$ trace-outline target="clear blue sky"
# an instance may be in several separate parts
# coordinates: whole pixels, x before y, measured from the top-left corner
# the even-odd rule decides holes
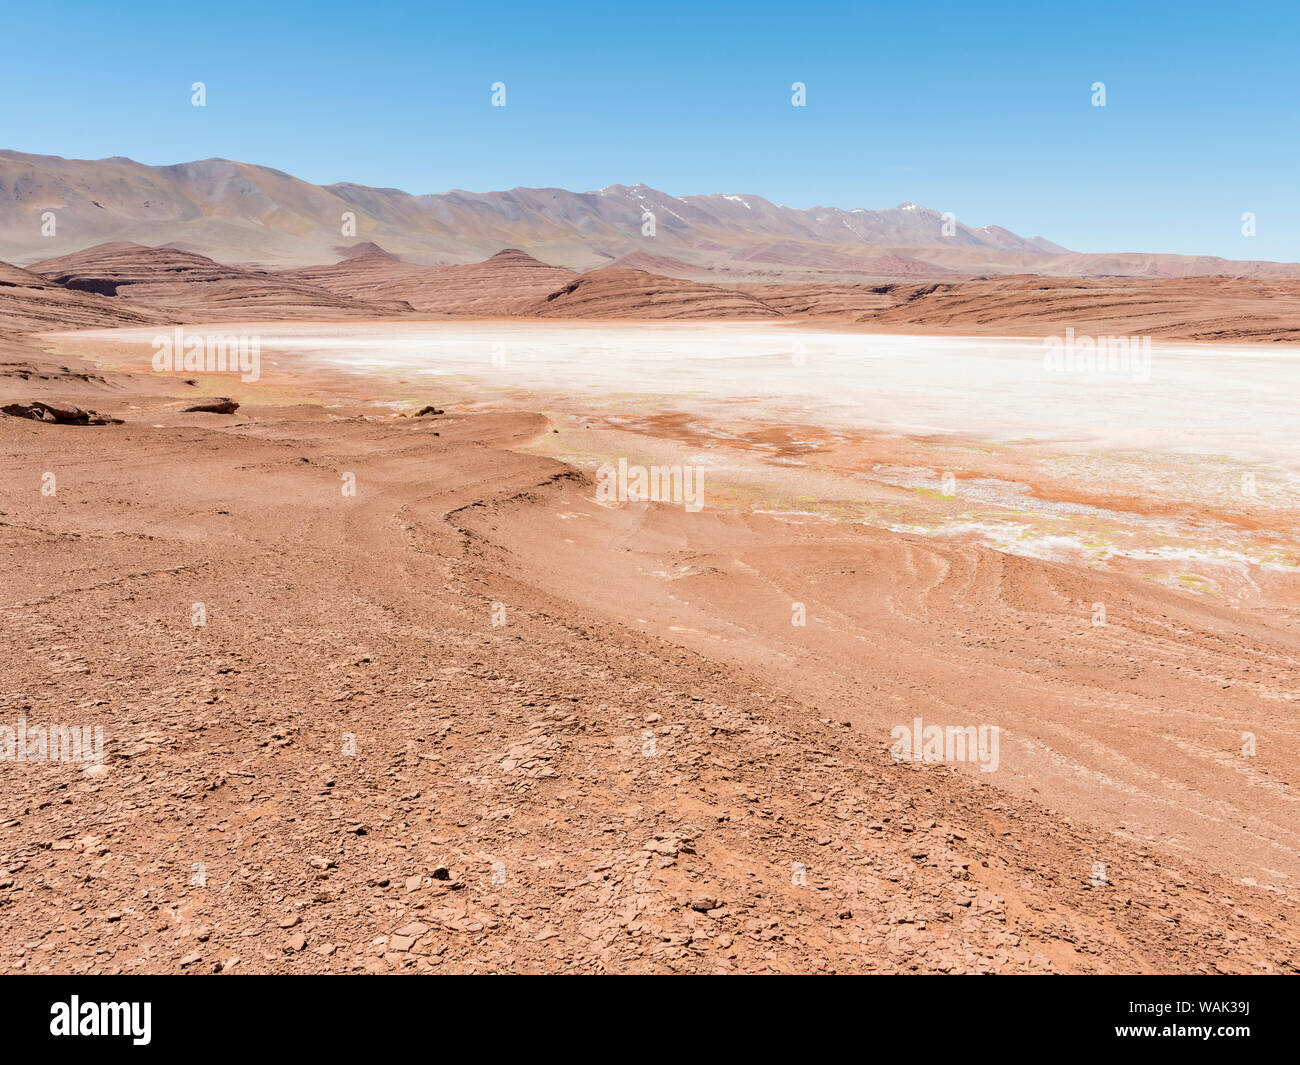
[[[580,190],[643,182],[671,193],[752,192],[791,206],[883,207],[914,199],[973,225],[996,223],[1085,251],[1160,251],[1300,261],[1300,5],[1283,3],[814,3],[400,3],[61,3],[56,1],[0,9],[6,44],[0,71],[0,148],[85,158],[125,155],[154,165],[217,156],[265,164],[318,183],[346,180],[419,192],[551,185]],[[207,83],[208,107],[189,106],[193,81]],[[508,107],[492,109],[489,86],[505,81]],[[807,83],[807,108],[789,105],[793,81]],[[1094,81],[1107,83],[1106,108],[1089,104]],[[1240,235],[1244,211],[1257,214],[1258,236]]]

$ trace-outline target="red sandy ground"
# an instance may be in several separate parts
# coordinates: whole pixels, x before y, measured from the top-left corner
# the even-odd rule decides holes
[[[267,378],[233,416],[180,413],[191,388],[174,379],[100,372],[11,333],[0,349],[2,400],[69,402],[124,418],[120,426],[64,426],[0,416],[0,527],[10,575],[1,604],[0,723],[103,725],[104,768],[0,761],[0,971],[39,972],[196,971],[1294,972],[1300,964],[1293,882],[1300,873],[1295,790],[1300,740],[1290,699],[1300,680],[1290,615],[1235,609],[1127,578],[1001,554],[977,545],[748,514],[644,504],[600,507],[584,473],[521,450],[551,427],[528,411],[392,417],[360,378]],[[933,724],[988,722],[1004,727],[1000,772],[893,762],[888,729],[918,716]],[[1089,627],[1089,604],[1108,603],[1108,625]],[[1254,759],[1239,753],[1243,730],[1261,737]],[[791,627],[791,602],[806,603],[808,627]],[[57,494],[40,493],[43,473],[56,473]]]

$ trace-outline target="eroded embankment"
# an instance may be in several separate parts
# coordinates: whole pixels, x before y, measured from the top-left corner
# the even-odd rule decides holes
[[[573,605],[761,677],[865,733],[881,751],[890,748],[892,728],[913,724],[998,726],[1001,743],[996,771],[973,773],[991,784],[1169,853],[1187,856],[1228,877],[1288,891],[1300,871],[1294,774],[1300,742],[1292,701],[1300,679],[1296,635],[1285,623],[1126,577],[1004,554],[985,547],[826,522],[631,502],[614,508],[595,501],[592,485],[560,479],[547,488],[457,514],[492,570]]]

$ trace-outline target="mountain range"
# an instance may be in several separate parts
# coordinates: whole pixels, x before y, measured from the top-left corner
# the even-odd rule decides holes
[[[273,168],[219,159],[152,167],[123,157],[84,161],[0,150],[0,259],[23,266],[114,241],[195,252],[222,262],[268,267],[301,267],[378,254],[425,266],[478,263],[505,249],[520,249],[552,266],[579,271],[608,267],[639,269],[674,278],[734,282],[888,279],[944,279],[1031,273],[1065,277],[1107,276],[1172,277],[1219,275],[1262,280],[1300,277],[1300,265],[1146,253],[1089,254],[1072,252],[1040,236],[1023,237],[995,224],[975,227],[913,202],[882,210],[785,207],[753,194],[713,194],[676,197],[644,185],[615,185],[589,192],[525,188],[479,193],[458,190],[422,195],[349,183],[315,185]]]

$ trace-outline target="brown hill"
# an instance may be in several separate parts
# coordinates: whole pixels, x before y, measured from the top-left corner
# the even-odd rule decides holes
[[[193,317],[231,318],[316,316],[325,317],[361,317],[407,313],[412,308],[393,300],[365,302],[299,281],[287,280],[262,270],[222,264],[196,253],[170,247],[152,248],[130,242],[112,242],[34,264],[31,270],[65,288],[97,293],[105,297],[125,297],[132,303]]]
[[[578,276],[573,270],[549,265],[517,249],[506,249],[479,263],[438,267],[406,263],[376,256],[366,256],[330,265],[282,271],[275,276],[316,286],[337,294],[363,300],[400,299],[422,314],[486,317],[523,315],[540,300]]]
[[[401,259],[372,241],[366,241],[348,246],[336,246],[334,250],[345,260],[375,256],[397,261]]]
[[[893,305],[869,312],[857,320],[883,329],[1037,336],[1057,333],[1069,326],[1083,332],[1147,336],[1209,341],[1300,341],[1300,282],[1241,280],[1208,277],[1156,280],[1125,278],[1079,280],[1025,275],[956,283],[883,285],[878,289]]]
[[[388,256],[368,255],[347,259],[334,263],[276,271],[275,276],[290,282],[305,283],[336,294],[362,300],[389,298],[401,299],[418,312],[427,313],[426,299],[441,268],[405,262]]]
[[[248,276],[250,272],[242,268],[222,264],[204,256],[172,247],[151,247],[127,241],[117,241],[91,246],[80,251],[34,263],[29,269],[68,287],[102,289],[104,295],[116,295],[119,286],[162,283],[172,281],[213,281]]]
[[[504,249],[483,262],[442,268],[438,273],[436,291],[429,296],[432,308],[449,314],[470,315],[512,315],[525,313],[535,302],[571,280],[575,275],[571,269],[547,264],[518,249]]]
[[[1300,279],[1300,263],[1224,259],[1220,257],[1149,253],[1047,253],[1024,250],[992,250],[981,247],[936,247],[919,245],[893,248],[891,253],[969,275],[1004,276],[1032,273],[1049,277],[1132,278],[1156,279],[1165,278],[1218,277],[1261,280]]]
[[[656,255],[640,249],[619,257],[605,265],[593,269],[633,269],[664,276],[698,280],[709,272],[709,267],[694,264],[668,256]]]
[[[819,282],[806,284],[783,283],[736,284],[735,289],[760,301],[783,316],[855,320],[871,312],[886,309],[895,305],[897,298],[884,290],[887,286],[876,283]]]
[[[604,269],[585,274],[549,295],[530,309],[530,313],[539,317],[665,319],[752,318],[780,317],[780,313],[754,297],[738,291],[704,283],[660,276],[636,270]]]
[[[736,252],[729,257],[729,265],[736,265],[790,268],[804,272],[841,277],[850,276],[866,276],[884,279],[913,276],[935,278],[946,277],[955,278],[963,276],[958,272],[931,261],[896,253],[872,254],[860,249],[837,248],[809,242],[772,241]]]
[[[327,265],[275,272],[222,263],[182,249],[115,242],[37,263],[30,271],[8,266],[0,280],[0,307],[9,306],[10,329],[188,320],[380,317],[414,313],[431,316],[632,319],[816,318],[854,322],[874,330],[1038,336],[1065,330],[1211,341],[1300,341],[1300,281],[1217,278],[1058,278],[1029,274],[996,278],[858,281],[823,279],[803,282],[723,283],[614,267],[580,273],[542,262],[519,249],[507,249],[478,264],[428,266],[400,261],[382,250]],[[638,254],[626,260],[658,263],[672,270],[690,266],[683,261]]]
[[[157,319],[144,309],[85,291],[71,290],[35,273],[0,262],[0,333],[11,335],[41,329],[112,326],[142,324]]]

